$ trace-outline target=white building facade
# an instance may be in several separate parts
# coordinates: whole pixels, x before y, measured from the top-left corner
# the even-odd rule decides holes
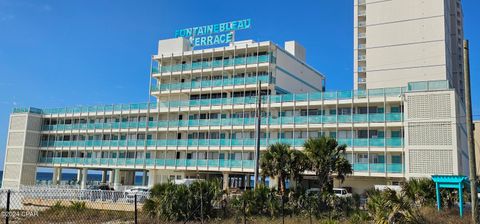
[[[404,86],[363,90],[325,92],[325,76],[306,64],[305,49],[295,41],[287,42],[283,48],[271,42],[258,42],[248,41],[236,42],[227,47],[192,50],[184,38],[160,40],[158,54],[152,57],[151,88],[152,102],[136,104],[72,107],[52,109],[16,108],[10,117],[3,181],[3,188],[15,188],[36,183],[35,174],[38,167],[54,168],[53,185],[59,182],[61,169],[79,169],[78,178],[82,187],[86,186],[87,170],[100,170],[110,173],[109,183],[115,188],[134,184],[135,172],[142,171],[148,176],[148,185],[186,178],[219,178],[224,180],[224,187],[248,187],[254,170],[256,92],[262,89],[261,151],[274,142],[289,143],[294,149],[302,150],[304,140],[324,135],[335,138],[342,144],[347,144],[347,157],[355,171],[341,186],[351,186],[358,193],[376,184],[395,184],[412,177],[427,177],[433,174],[466,174],[468,165],[464,127],[461,120],[464,111],[458,95],[448,80],[434,80],[408,83]]]
[[[354,89],[367,89],[405,86],[409,82],[432,80],[447,80],[463,99],[464,92],[463,69],[463,16],[461,0],[391,0],[387,1],[369,0],[354,0]]]

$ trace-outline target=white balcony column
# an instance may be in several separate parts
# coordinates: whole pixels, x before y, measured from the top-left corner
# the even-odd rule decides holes
[[[83,170],[79,169],[77,171],[77,178],[76,179],[78,184],[80,184],[80,182],[82,178],[82,171]]]
[[[109,184],[111,187],[114,181],[114,171],[112,170],[110,170],[109,179]]]
[[[143,186],[147,186],[148,184],[148,176],[147,178],[148,173],[147,170],[143,170],[142,183]]]
[[[278,187],[278,178],[274,177],[270,177],[269,180],[269,188],[274,189],[278,189],[279,185]]]
[[[58,185],[61,178],[59,178],[61,175],[61,168],[59,167],[55,167],[53,168],[52,183],[54,185]]]
[[[120,170],[118,169],[113,170],[112,171],[114,174],[114,179],[113,186],[114,190],[119,190],[120,186]]]
[[[223,173],[223,190],[228,190],[229,188],[229,174],[227,173]]]
[[[101,179],[101,183],[104,184],[106,183],[107,171],[108,170],[103,170],[102,173]]]
[[[88,175],[88,169],[86,168],[82,168],[81,172],[82,171],[81,185],[80,188],[82,189],[86,189],[86,186],[88,177],[87,173]]]
[[[157,182],[157,170],[149,170],[148,173],[148,187],[150,187],[150,188],[154,186]]]

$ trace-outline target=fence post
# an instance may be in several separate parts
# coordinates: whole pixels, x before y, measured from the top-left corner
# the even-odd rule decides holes
[[[11,190],[7,190],[7,197],[6,210],[5,223],[7,224],[9,223],[9,219],[10,213],[9,215],[10,209],[10,204]]]
[[[246,213],[246,201],[244,198],[243,203],[243,210],[244,220],[244,224],[248,223],[247,222],[246,218],[247,220]]]
[[[134,223],[137,224],[138,222],[137,202],[137,195],[135,192],[134,197]]]
[[[284,224],[284,196],[282,192],[281,200],[282,214],[282,224]]]

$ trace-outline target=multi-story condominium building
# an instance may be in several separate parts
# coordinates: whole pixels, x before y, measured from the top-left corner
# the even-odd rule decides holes
[[[285,49],[271,42],[241,41],[226,47],[192,50],[184,38],[160,40],[157,55],[153,56],[151,79],[151,102],[123,105],[108,105],[51,109],[17,108],[11,113],[2,187],[12,188],[35,183],[35,174],[38,167],[54,168],[54,183],[58,181],[61,168],[78,169],[81,186],[85,187],[87,170],[102,170],[111,174],[109,182],[117,189],[122,185],[132,185],[136,170],[147,173],[149,185],[174,179],[193,178],[222,178],[226,187],[241,187],[249,184],[254,171],[255,133],[255,112],[257,108],[257,92],[261,92],[261,151],[274,142],[289,143],[294,149],[301,150],[306,139],[324,135],[336,138],[340,143],[348,145],[347,158],[352,163],[354,172],[343,184],[358,192],[375,184],[393,184],[412,177],[426,177],[433,174],[465,174],[468,164],[465,142],[465,133],[460,121],[464,110],[459,105],[459,96],[448,80],[414,82],[396,87],[361,90],[324,92],[325,77],[307,64],[303,47],[295,42],[286,42]]]
[[[369,0],[354,0],[354,89],[367,89],[405,86],[408,82],[432,80],[448,80],[453,88],[457,90],[462,99],[464,94],[463,69],[463,14],[460,0],[391,0],[387,1]]]

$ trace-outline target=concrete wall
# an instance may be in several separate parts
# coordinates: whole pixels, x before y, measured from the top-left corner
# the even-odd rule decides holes
[[[475,147],[476,165],[476,170],[477,176],[480,176],[480,120],[476,120],[478,121],[474,121],[474,128],[475,126],[474,133],[474,143]]]
[[[285,50],[277,46],[276,57],[276,66],[275,70],[276,78],[276,85],[282,89],[287,91],[291,93],[314,92],[322,91],[323,87],[323,82],[322,80],[326,78],[318,72],[314,70]]]
[[[41,121],[40,115],[27,113],[20,113],[10,115],[10,122],[7,140],[6,153],[5,158],[2,188],[7,189],[12,189],[17,188],[21,185],[30,185],[35,183],[36,173],[36,165],[38,158],[38,149],[40,137]]]
[[[461,7],[457,7],[456,0],[393,0],[387,1],[367,0],[365,5],[366,11],[366,28],[361,28],[366,30],[366,89],[406,86],[408,82],[431,80],[450,80],[454,87],[458,87],[458,94],[463,92],[463,77],[460,45],[463,38],[463,27]],[[354,44],[355,50],[354,67],[358,66],[358,52],[357,48],[359,43],[357,22],[359,22],[357,0],[355,10]],[[357,79],[358,74],[355,68],[355,87],[358,87]]]
[[[458,116],[456,107],[457,105],[455,91],[451,90],[446,91],[426,92],[414,92],[405,94],[405,125],[406,177],[429,177],[434,174],[447,175],[468,175],[468,168],[466,171],[464,163],[468,163],[464,148],[458,148],[459,142],[459,136],[466,134],[458,129],[456,116]]]

